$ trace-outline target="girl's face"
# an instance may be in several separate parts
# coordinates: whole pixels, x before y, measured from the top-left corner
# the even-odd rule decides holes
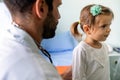
[[[113,18],[112,15],[101,15],[97,16],[95,20],[95,24],[91,27],[90,32],[91,33],[90,36],[91,38],[97,41],[105,41],[106,39],[109,35],[111,30],[110,27],[112,19]]]

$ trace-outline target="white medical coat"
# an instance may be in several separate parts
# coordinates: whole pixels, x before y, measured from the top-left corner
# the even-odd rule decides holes
[[[29,34],[28,34],[24,31],[18,28],[11,25],[10,24],[9,29],[7,29],[1,33],[0,34],[0,80],[62,80],[60,76],[55,68],[52,64],[48,62],[39,54],[39,50],[34,41]]]

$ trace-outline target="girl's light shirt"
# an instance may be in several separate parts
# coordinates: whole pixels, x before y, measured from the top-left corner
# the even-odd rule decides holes
[[[110,80],[110,74],[109,61],[108,50],[107,45],[106,45],[102,43],[102,47],[99,49],[94,48],[90,46],[86,43],[83,41],[81,41],[76,47],[73,51],[73,66],[72,64],[73,70],[73,80]]]
[[[34,41],[29,34],[28,34],[24,31],[11,25],[8,27],[10,28],[2,32],[0,36],[0,80],[62,80],[60,76],[55,68],[52,64],[48,62],[39,54],[39,50]]]

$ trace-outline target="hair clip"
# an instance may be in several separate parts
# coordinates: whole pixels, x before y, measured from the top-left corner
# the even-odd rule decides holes
[[[78,24],[80,24],[80,21],[78,21]]]
[[[90,9],[90,13],[94,16],[99,15],[101,13],[102,9],[100,5],[93,5]]]

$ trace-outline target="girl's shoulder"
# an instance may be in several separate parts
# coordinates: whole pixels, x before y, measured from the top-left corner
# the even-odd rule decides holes
[[[83,41],[81,41],[74,49],[73,51],[77,51],[81,52],[82,50],[82,52],[88,50],[86,49],[90,46],[88,45],[86,45],[88,44]]]

